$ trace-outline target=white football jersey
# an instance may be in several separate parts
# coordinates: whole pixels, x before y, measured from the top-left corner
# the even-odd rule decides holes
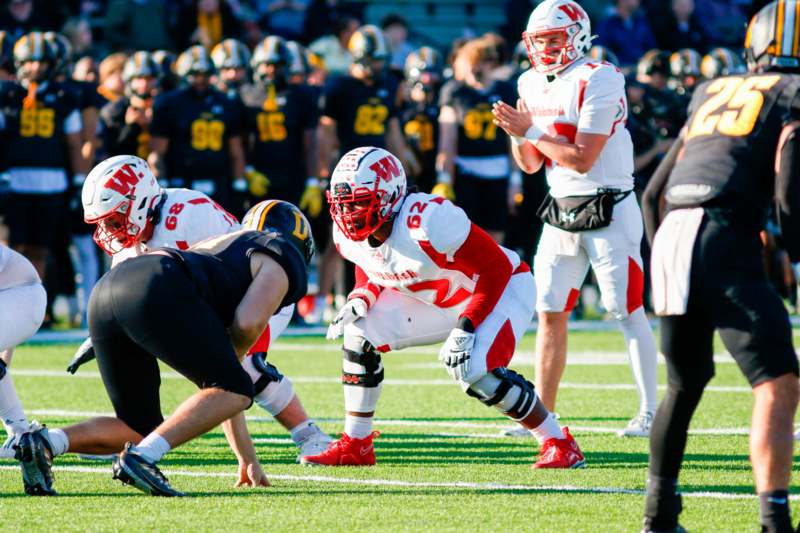
[[[359,266],[374,284],[395,290],[429,304],[444,308],[465,307],[474,291],[478,275],[465,265],[459,263],[454,256],[467,239],[471,230],[471,222],[463,210],[442,197],[423,193],[410,193],[396,216],[391,236],[378,247],[371,246],[367,240],[358,242],[347,239],[335,225],[333,235],[335,245],[342,256]],[[503,248],[515,270],[521,261],[516,253]]]
[[[546,174],[551,196],[559,198],[568,196],[595,195],[598,188],[616,188],[625,191],[633,189],[633,147],[630,135],[625,126],[628,112],[624,75],[613,65],[606,62],[595,62],[588,58],[578,60],[549,82],[548,76],[530,69],[518,79],[518,93],[532,112],[534,125],[549,135],[561,136],[573,143],[577,132],[609,135],[609,139],[589,172],[583,174],[546,160]]]
[[[150,239],[145,243],[140,243],[133,247],[125,249],[113,255],[112,267],[129,258],[144,254],[150,249],[165,247],[184,250],[197,243],[208,238],[232,232],[242,228],[236,218],[203,193],[183,188],[163,189],[168,196],[161,210],[161,216]]]

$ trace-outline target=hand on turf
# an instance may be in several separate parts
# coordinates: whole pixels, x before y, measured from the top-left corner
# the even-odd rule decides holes
[[[257,486],[269,487],[270,484],[260,464],[256,461],[251,463],[239,463],[238,470],[238,480],[234,487],[248,486],[249,487],[259,487]]]
[[[471,353],[473,349],[475,338],[475,334],[463,330],[459,328],[454,328],[442,347],[439,354],[439,359],[445,366],[447,371],[451,378],[457,381],[461,381],[469,374]]]
[[[358,319],[366,316],[368,309],[367,303],[361,298],[356,297],[348,301],[342,308],[329,326],[326,336],[327,340],[334,340],[343,335],[344,328]]]
[[[91,338],[87,338],[80,346],[74,355],[67,368],[67,370],[70,374],[74,374],[80,366],[87,362],[96,358]]]

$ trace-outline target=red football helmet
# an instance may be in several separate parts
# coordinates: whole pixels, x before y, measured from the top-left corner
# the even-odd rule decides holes
[[[406,176],[401,162],[393,155],[384,149],[373,147],[360,147],[350,151],[340,159],[331,176],[330,190],[326,192],[332,218],[338,227],[346,237],[354,241],[362,241],[388,221],[399,211],[406,194]]]

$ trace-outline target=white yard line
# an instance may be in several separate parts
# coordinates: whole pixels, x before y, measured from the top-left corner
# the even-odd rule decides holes
[[[375,426],[380,427],[425,427],[449,429],[469,429],[502,430],[510,428],[510,424],[501,420],[482,422],[419,420],[397,419],[379,419],[375,419]],[[85,418],[103,416],[114,416],[114,413],[55,409],[30,409],[25,412],[32,416],[43,416],[67,418]],[[750,434],[748,428],[698,428],[689,430],[689,434],[704,435],[745,435]],[[571,430],[580,433],[588,433],[615,434],[620,428],[604,426],[577,426],[569,425]],[[476,435],[456,433],[437,433],[436,435],[448,437],[452,436],[484,438],[507,438],[496,434],[486,434]],[[246,416],[247,420],[253,422],[274,423],[274,419],[266,416]],[[327,423],[342,423],[342,418],[316,418],[316,422]]]
[[[536,493],[556,493],[561,492],[576,493],[617,494],[641,496],[645,494],[644,490],[621,487],[582,487],[574,485],[538,485],[490,483],[459,481],[447,482],[420,482],[390,479],[362,479],[315,475],[266,474],[271,480],[358,485],[384,487],[423,488],[467,489],[482,491],[524,491]],[[756,494],[749,494],[714,491],[688,491],[680,493],[686,497],[693,497],[725,500],[756,499]],[[166,470],[168,476],[181,476],[201,478],[234,478],[237,474],[233,472],[204,472],[180,470]],[[54,471],[108,475],[111,468],[67,466],[63,467],[55,466]],[[18,465],[0,465],[1,470],[19,470]],[[791,500],[800,499],[800,495],[792,495]]]
[[[39,377],[93,379],[101,379],[98,371],[80,371],[74,375],[69,374],[65,371],[49,369],[23,368],[16,368],[11,371],[12,376],[29,377]],[[636,390],[635,385],[628,383],[611,383],[601,384],[564,382],[559,385],[563,389],[618,390]],[[385,384],[395,386],[455,386],[454,382],[449,379],[397,379],[389,378],[384,380]],[[340,378],[336,376],[289,376],[294,383],[323,384],[341,384]],[[705,390],[709,392],[744,393],[750,393],[751,389],[747,386],[723,386],[709,385]],[[161,380],[185,380],[186,378],[175,372],[161,372]],[[659,390],[666,390],[666,385],[660,385]]]

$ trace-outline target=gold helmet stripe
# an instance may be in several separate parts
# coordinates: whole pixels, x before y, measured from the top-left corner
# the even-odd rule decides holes
[[[777,3],[776,24],[775,43],[775,49],[771,52],[775,55],[781,55],[782,51],[782,44],[785,13],[785,6],[783,0],[779,0]]]
[[[280,202],[273,200],[269,200],[262,203],[268,204],[267,205],[262,206],[262,211],[260,216],[259,221],[255,229],[260,231],[264,231],[263,230],[268,212],[275,206]]]
[[[792,54],[790,55],[797,57],[800,50],[799,48],[800,44],[800,2],[795,1],[794,4],[795,17],[794,28],[794,35],[792,47]]]

